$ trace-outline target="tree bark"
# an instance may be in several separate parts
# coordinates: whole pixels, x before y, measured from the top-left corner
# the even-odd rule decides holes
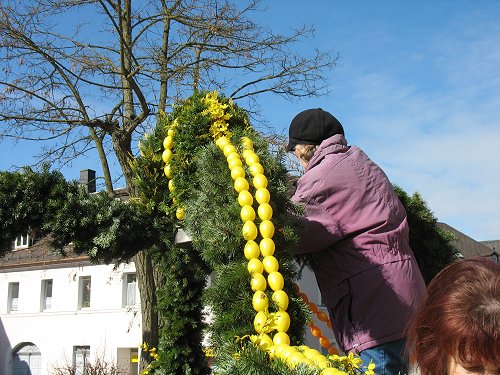
[[[137,279],[142,281],[138,283],[140,294],[142,322],[142,338],[143,342],[148,344],[148,346],[158,348],[159,337],[158,336],[158,315],[156,311],[156,287],[153,272],[154,269],[151,257],[146,249],[137,254],[134,258],[136,269]],[[139,365],[140,371],[144,370],[151,361],[151,357],[147,353],[143,352],[141,355],[141,360]]]

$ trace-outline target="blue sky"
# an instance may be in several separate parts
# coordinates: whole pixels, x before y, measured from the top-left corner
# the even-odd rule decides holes
[[[286,134],[289,122],[298,111],[313,107],[320,107],[331,112],[343,123],[349,143],[359,146],[384,169],[392,182],[398,184],[409,193],[420,192],[439,221],[448,223],[476,240],[500,239],[500,1],[312,1],[306,2],[292,0],[284,8],[282,0],[269,2],[265,20],[279,20],[280,27],[299,22],[312,23],[316,29],[315,37],[307,45],[335,49],[339,54],[338,66],[330,72],[331,96],[305,100],[291,104],[269,100],[264,108],[264,115],[279,133]]]
[[[303,23],[315,26],[315,37],[297,47],[305,50],[309,48],[332,49],[339,54],[338,65],[328,73],[332,95],[290,103],[268,95],[261,99],[263,117],[278,134],[286,134],[289,122],[298,111],[313,107],[320,107],[331,112],[343,123],[349,143],[359,146],[384,169],[390,179],[411,194],[418,191],[439,220],[448,223],[476,240],[500,239],[500,1],[422,0],[418,1],[332,0],[269,0],[261,4],[268,9],[259,15],[258,21],[282,32]],[[0,143],[0,170],[28,163],[39,146],[34,143],[14,146]],[[80,169],[90,168],[95,162],[89,158],[76,161],[62,171],[68,179],[78,179]]]

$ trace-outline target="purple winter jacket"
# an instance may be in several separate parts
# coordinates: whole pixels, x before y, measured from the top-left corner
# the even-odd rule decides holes
[[[299,179],[293,201],[304,204],[305,224],[298,247],[293,251],[297,254],[308,254],[325,304],[328,308],[337,342],[343,350],[357,352],[404,337],[407,324],[412,313],[426,295],[426,287],[408,242],[408,227],[405,210],[394,192],[393,188],[384,172],[358,147],[350,146],[342,135],[335,135],[322,142],[306,167],[304,175]]]

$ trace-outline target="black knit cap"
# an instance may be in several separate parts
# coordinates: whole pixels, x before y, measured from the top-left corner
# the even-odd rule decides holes
[[[298,144],[304,144],[319,145],[324,140],[336,134],[340,134],[344,135],[344,130],[340,122],[332,115],[328,112],[321,109],[320,107],[316,109],[309,109],[301,112],[294,117],[289,128],[289,142],[286,149],[287,152],[294,150],[295,146]]]

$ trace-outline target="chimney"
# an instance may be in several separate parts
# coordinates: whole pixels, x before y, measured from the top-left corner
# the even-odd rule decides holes
[[[86,192],[89,193],[95,193],[96,191],[96,171],[89,169],[84,170],[80,171],[80,181],[79,179],[80,184],[84,186]]]

